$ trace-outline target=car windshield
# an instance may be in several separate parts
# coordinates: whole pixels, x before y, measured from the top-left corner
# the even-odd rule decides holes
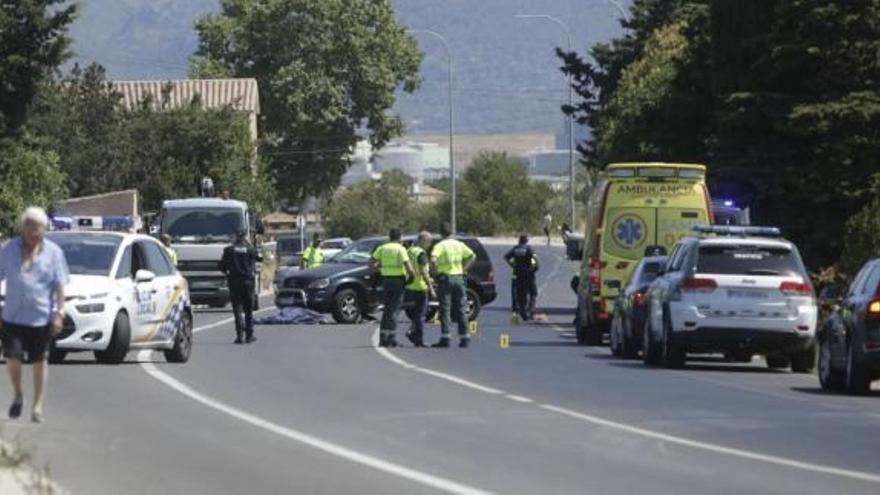
[[[357,242],[351,245],[334,256],[330,261],[338,263],[365,263],[369,262],[372,252],[382,241],[372,239]]]
[[[326,241],[321,244],[322,249],[343,249],[346,245],[346,241]]]
[[[706,273],[726,275],[783,276],[800,277],[804,272],[800,259],[796,252],[786,247],[775,247],[746,245],[700,246],[697,267],[697,273]]]
[[[164,210],[162,214],[162,233],[170,235],[175,242],[230,242],[234,240],[237,231],[246,227],[244,212],[238,208],[212,208],[169,208]]]
[[[59,245],[64,252],[70,273],[74,275],[86,275],[109,276],[118,249],[121,242],[121,237],[112,235],[72,234],[49,234],[49,239]]]

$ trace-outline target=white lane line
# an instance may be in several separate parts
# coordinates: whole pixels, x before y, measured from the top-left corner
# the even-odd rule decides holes
[[[534,400],[527,397],[512,394],[508,394],[504,396],[509,399],[517,402],[529,404],[534,403]]]
[[[494,388],[481,385],[474,382],[463,379],[453,375],[437,371],[416,366],[411,364],[396,356],[385,348],[378,346],[379,340],[379,329],[377,326],[372,335],[371,340],[373,347],[377,353],[387,360],[399,366],[455,383],[462,386],[485,393],[495,395],[500,395],[505,392]]]
[[[362,465],[448,493],[459,495],[488,495],[492,493],[451,480],[420,471],[353,450],[294,429],[283,426],[229,405],[199,392],[180,381],[158,369],[150,360],[150,350],[142,350],[137,354],[142,368],[152,377],[174,390],[203,405],[246,423],[337,457]],[[229,323],[233,319],[229,319],[194,329],[194,333],[214,328]]]
[[[574,411],[549,404],[536,404],[537,408],[603,427],[619,430],[627,433],[720,454],[822,474],[827,474],[857,480],[880,483],[880,475],[870,473],[827,466],[725,446],[718,444],[702,442],[659,432]],[[452,375],[411,365],[402,360],[386,349],[377,347],[378,339],[378,327],[373,335],[374,348],[384,357],[395,364],[403,362],[416,371],[440,377],[455,383],[464,384],[469,388],[481,391],[491,390],[493,394],[505,393]],[[514,400],[512,395],[508,394],[504,397]]]
[[[865,481],[880,483],[880,475],[845,469],[832,467],[770,455],[714,444],[696,441],[625,424],[547,404],[540,404],[540,408],[586,422],[605,427],[620,430],[632,434],[698,449],[777,465],[784,466],[817,473],[828,474]]]

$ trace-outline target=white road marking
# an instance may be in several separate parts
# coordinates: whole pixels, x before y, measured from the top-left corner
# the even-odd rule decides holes
[[[149,375],[172,389],[197,402],[246,423],[335,456],[405,479],[448,493],[460,495],[487,495],[492,493],[451,480],[420,471],[353,450],[294,429],[283,426],[229,405],[199,392],[182,382],[158,369],[150,360],[150,349],[138,352],[138,360],[143,368]],[[233,319],[230,318],[194,329],[194,333],[218,327],[230,323]]]
[[[659,432],[574,411],[549,404],[535,404],[538,408],[599,426],[618,430],[631,434],[663,441],[692,448],[730,456],[822,474],[826,474],[875,483],[880,483],[880,475],[858,471],[832,467],[776,456],[710,443],[697,441]],[[404,363],[408,369],[439,377],[454,383],[461,384],[472,389],[493,394],[504,394],[504,392],[469,381],[452,375],[423,368],[407,363],[386,349],[378,347],[378,327],[372,337],[374,347],[381,356],[396,364]],[[513,400],[514,394],[505,394],[506,398]]]
[[[531,404],[529,403],[534,403],[534,400],[527,397],[520,396],[518,395],[509,394],[505,395],[505,397],[511,400],[522,403]]]
[[[372,344],[374,348],[382,357],[399,366],[415,371],[436,377],[448,381],[482,392],[494,395],[500,395],[505,392],[494,388],[488,387],[445,373],[416,366],[411,364],[396,356],[386,348],[378,346],[380,329],[376,327],[371,339]]]

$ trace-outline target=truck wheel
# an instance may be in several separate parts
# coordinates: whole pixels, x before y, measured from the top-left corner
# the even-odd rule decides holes
[[[816,347],[814,343],[809,348],[802,351],[791,354],[790,359],[792,372],[797,373],[809,373],[813,372],[816,366]]]
[[[829,391],[838,391],[844,388],[846,376],[843,371],[834,369],[831,345],[827,336],[820,341],[820,352],[818,366],[818,371],[820,383],[823,389]]]
[[[111,339],[106,350],[102,351],[95,351],[94,354],[97,361],[102,364],[118,364],[123,362],[129,349],[130,343],[130,323],[128,317],[125,313],[121,312],[117,314],[114,324]]]
[[[332,313],[335,321],[344,324],[352,324],[357,323],[361,316],[361,303],[359,295],[354,289],[347,288],[338,291],[334,297],[334,303]]]
[[[175,336],[174,346],[172,349],[164,351],[164,356],[167,362],[172,363],[184,363],[188,361],[190,357],[192,348],[192,316],[188,313],[184,313],[180,321],[178,330]]]
[[[578,308],[575,318],[574,324],[575,330],[576,340],[579,345],[587,345],[586,334],[585,329],[581,321],[580,311]]]
[[[870,371],[866,369],[860,361],[857,349],[857,345],[851,341],[848,347],[846,382],[846,388],[848,393],[856,395],[864,395],[868,393],[870,389],[871,377]]]

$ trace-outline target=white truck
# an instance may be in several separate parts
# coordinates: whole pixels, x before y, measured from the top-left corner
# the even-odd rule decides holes
[[[158,234],[168,234],[172,240],[172,247],[177,253],[179,270],[188,282],[192,304],[207,305],[214,307],[225,307],[230,301],[229,290],[225,276],[219,270],[219,264],[224,248],[234,242],[237,231],[245,229],[251,242],[256,244],[256,234],[262,234],[260,222],[249,214],[247,203],[231,199],[213,198],[190,198],[164,201],[157,218]],[[262,265],[258,263],[255,284],[259,294]],[[256,308],[258,304],[258,297],[254,303]]]

